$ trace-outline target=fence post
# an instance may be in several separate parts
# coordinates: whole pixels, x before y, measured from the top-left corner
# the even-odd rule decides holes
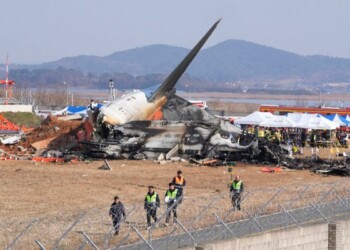
[[[247,223],[246,224],[246,225],[252,221],[253,221],[258,225],[259,229],[259,230],[263,231],[264,229],[256,219],[256,214],[253,215],[249,213],[246,209],[243,210],[251,217]]]
[[[291,218],[299,228],[300,226],[297,220],[285,209],[282,205],[278,204],[279,207],[281,207],[284,213],[288,215],[287,216]]]
[[[309,202],[313,209],[317,212],[319,213],[317,214],[320,214],[323,219],[328,223],[329,223],[328,219],[320,212],[322,211],[319,211],[319,210],[315,205],[310,202]]]
[[[317,199],[319,200],[315,203],[319,204],[323,199],[324,201],[324,198],[331,194],[334,189],[335,189],[336,185],[334,184],[332,184],[333,186],[329,191],[322,195],[320,199]],[[325,183],[324,186],[326,185]]]
[[[216,213],[215,212],[213,213],[216,218],[218,221],[220,223],[224,226],[231,235],[235,237],[235,235],[228,227]]]
[[[144,241],[149,248],[153,250],[153,248],[150,244],[141,234],[134,226],[131,226],[135,231],[139,237],[140,238]]]
[[[35,242],[39,247],[41,250],[47,250],[45,248],[39,240],[35,240]]]
[[[194,238],[189,232],[182,224],[177,218],[176,219],[175,217],[176,223],[178,223],[183,230],[189,235],[193,242],[195,246],[197,245],[196,240]]]
[[[83,250],[87,243],[87,242],[85,239],[82,244],[78,247],[78,250]]]
[[[114,249],[115,250],[119,249],[130,236],[132,234],[128,233],[121,241]]]
[[[12,249],[10,248],[13,247],[22,236],[28,231],[29,231],[29,229],[39,220],[35,219],[34,220],[30,222],[24,230],[9,244],[6,249],[8,250]]]
[[[96,245],[85,232],[82,232],[83,235],[86,239],[91,245],[91,246],[97,250],[99,250],[99,249]]]
[[[203,211],[201,211],[191,220],[189,224],[192,224],[198,221],[198,220],[202,215],[203,213],[209,209],[212,205],[212,204],[216,202],[218,200],[212,199],[212,201],[201,210]]]
[[[350,210],[350,208],[343,199],[342,200],[336,192],[334,192],[336,196],[347,209]]]
[[[81,221],[81,219],[85,216],[86,212],[83,212],[75,222],[63,233],[61,237],[57,239],[53,247],[53,249],[57,249],[60,243],[67,235],[73,228],[76,224]]]
[[[339,223],[332,222],[328,224],[328,249],[331,250],[337,250],[342,249],[343,244],[342,235],[342,231],[341,224]]]

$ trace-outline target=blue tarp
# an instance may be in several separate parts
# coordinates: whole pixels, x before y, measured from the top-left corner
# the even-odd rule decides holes
[[[88,109],[88,107],[84,106],[68,106],[66,107],[66,111],[68,114],[72,114],[81,113],[85,111],[85,113]],[[97,105],[97,109],[99,109],[104,105],[99,103],[98,103]]]
[[[77,113],[88,109],[87,108],[86,106],[85,106],[68,106],[67,108],[67,112],[70,113],[74,113],[72,114]]]
[[[343,117],[337,114],[333,114],[331,115],[325,115],[324,117],[331,121],[339,123],[337,122],[339,121],[343,123],[343,124],[340,125],[343,126],[344,126],[345,123],[345,126],[349,126],[350,122]]]

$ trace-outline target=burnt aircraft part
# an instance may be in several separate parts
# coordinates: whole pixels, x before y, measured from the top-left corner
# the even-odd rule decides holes
[[[214,126],[205,122],[185,121],[173,121],[161,120],[159,121],[135,121],[113,127],[113,131],[109,133],[109,137],[102,140],[91,143],[90,152],[93,155],[104,153],[108,157],[117,158],[127,153],[132,158],[137,155],[136,158],[140,158],[140,153],[144,154],[147,159],[157,159],[160,154],[168,152],[177,145],[179,146],[179,152],[184,158],[188,158],[195,154],[204,156],[209,152],[207,148],[224,146],[227,151],[235,149],[227,147],[227,141],[233,139],[228,146],[234,146],[237,144],[231,142],[237,140],[238,134],[231,133],[229,138],[222,138],[221,133],[226,135],[227,132],[221,130],[220,123]],[[216,139],[214,144],[212,139],[213,135]]]
[[[216,28],[221,19],[215,23],[196,45],[187,55],[182,61],[174,70],[163,82],[159,88],[154,92],[148,100],[150,102],[152,102],[157,99],[167,94],[171,90],[172,90],[179,79],[185,71],[189,65],[198,53],[207,40]]]
[[[228,122],[224,121],[210,113],[210,111],[202,109],[192,104],[186,100],[176,95],[166,102],[162,109],[163,119],[173,121],[189,121],[203,123],[212,128],[212,131],[215,132],[220,129],[220,130],[225,131],[229,134],[231,133],[236,137],[241,133],[241,129],[240,129]]]
[[[218,126],[220,125],[220,119],[212,114],[206,110],[201,109],[184,99],[180,97],[175,95],[175,96],[168,100],[165,104],[162,109],[163,117],[164,120],[177,121],[193,121],[206,123],[207,125]],[[237,133],[241,133],[241,130],[237,128]]]

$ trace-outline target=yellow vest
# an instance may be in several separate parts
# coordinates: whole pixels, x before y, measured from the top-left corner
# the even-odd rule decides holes
[[[258,137],[265,137],[265,134],[264,130],[259,130],[258,133]]]

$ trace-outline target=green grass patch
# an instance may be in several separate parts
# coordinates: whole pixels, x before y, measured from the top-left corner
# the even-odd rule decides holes
[[[29,128],[39,126],[41,123],[42,119],[35,114],[30,112],[6,112],[2,113],[3,116],[4,117],[11,122],[19,126],[23,126],[23,125]]]

